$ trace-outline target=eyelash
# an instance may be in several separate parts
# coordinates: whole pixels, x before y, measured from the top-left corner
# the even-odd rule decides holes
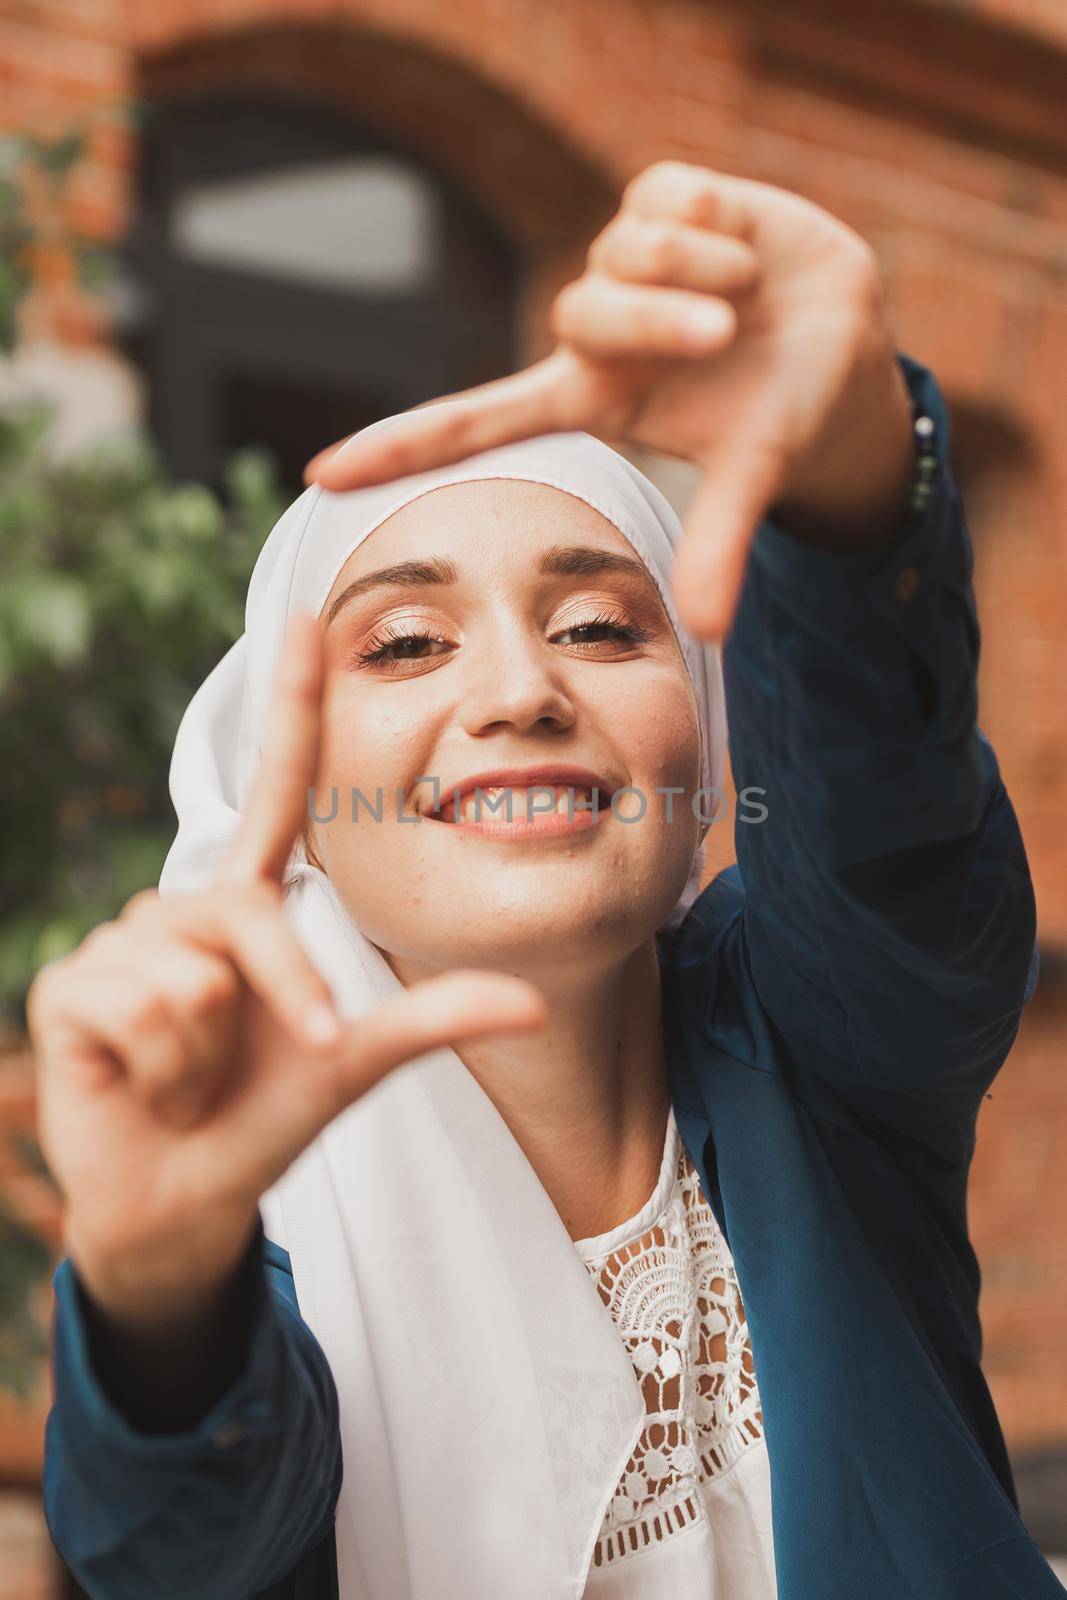
[[[575,623],[561,631],[566,632],[588,629],[603,628],[607,629],[620,639],[632,644],[648,642],[651,636],[649,632],[638,623],[622,620],[618,616],[607,613],[597,613],[596,615],[579,623]],[[599,641],[584,641],[588,646]]]
[[[394,668],[402,664],[404,660],[415,660],[423,658],[409,656],[390,659],[386,653],[397,644],[426,641],[438,644],[446,644],[450,642],[442,635],[425,630],[415,630],[381,634],[372,637],[369,648],[365,651],[356,653],[356,658],[363,666],[374,666],[378,665]]]
[[[388,651],[399,644],[426,642],[445,645],[449,642],[443,635],[427,630],[410,631],[384,632],[371,638],[368,650],[356,652],[356,659],[365,667],[381,666],[393,671],[405,662],[427,658],[415,656],[389,657]],[[604,628],[628,644],[645,643],[651,636],[647,630],[635,622],[624,622],[606,613],[599,613],[594,616],[560,631],[564,633]],[[605,641],[586,640],[577,642],[572,648],[589,648]]]

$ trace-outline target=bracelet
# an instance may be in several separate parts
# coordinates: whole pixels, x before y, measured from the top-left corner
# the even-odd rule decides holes
[[[913,399],[913,431],[915,443],[915,464],[909,503],[910,518],[914,523],[927,511],[936,491],[940,465],[937,452],[935,423],[931,417],[919,410],[917,403]]]

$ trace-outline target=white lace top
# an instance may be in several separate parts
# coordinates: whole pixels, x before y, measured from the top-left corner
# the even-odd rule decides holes
[[[607,1512],[583,1595],[590,1600],[767,1600],[775,1600],[776,1586],[771,1530],[769,1465],[746,1321],[730,1252],[678,1133],[672,1109],[659,1179],[651,1198],[637,1215],[602,1235],[575,1242],[626,1345],[646,1399],[647,1424]]]

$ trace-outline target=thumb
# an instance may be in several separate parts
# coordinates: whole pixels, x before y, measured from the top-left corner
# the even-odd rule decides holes
[[[732,622],[740,594],[751,541],[761,519],[778,498],[786,469],[783,454],[773,446],[743,445],[724,440],[701,459],[702,476],[684,521],[684,538],[678,550],[675,574],[675,603],[682,622],[695,636],[711,641],[723,638]]]
[[[305,469],[305,482],[316,482],[328,491],[341,492],[432,470],[507,443],[560,430],[561,392],[569,368],[556,352],[522,371],[420,406],[395,419],[388,429],[367,429],[314,458]]]
[[[460,1040],[513,1031],[527,1031],[543,1025],[547,1014],[544,998],[532,984],[514,977],[475,969],[458,969],[423,980],[386,1001],[350,1025],[351,1045],[341,1058],[338,1088],[344,1104],[359,1097],[389,1071],[428,1052]]]
[[[341,1041],[326,1054],[287,1061],[281,1069],[268,1073],[230,1118],[228,1127],[215,1129],[216,1143],[222,1142],[222,1158],[241,1168],[241,1183],[261,1195],[329,1123],[394,1069],[440,1047],[489,1034],[531,1030],[542,1026],[547,1016],[545,999],[533,985],[512,976],[470,969],[457,969],[419,982],[347,1024]]]

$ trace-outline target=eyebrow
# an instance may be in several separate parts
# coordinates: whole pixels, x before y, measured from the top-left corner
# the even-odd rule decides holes
[[[455,564],[443,558],[433,558],[426,560],[411,560],[380,569],[353,581],[336,598],[328,610],[325,626],[329,626],[342,608],[357,597],[377,587],[399,586],[406,587],[444,586],[457,582],[458,574]]]
[[[324,623],[327,628],[344,606],[364,593],[380,587],[419,587],[446,586],[456,583],[459,575],[455,564],[448,559],[436,558],[406,561],[366,574],[346,586],[331,604]],[[654,587],[647,568],[638,558],[596,547],[555,545],[544,552],[538,562],[538,571],[544,575],[584,576],[610,572],[639,578]]]

